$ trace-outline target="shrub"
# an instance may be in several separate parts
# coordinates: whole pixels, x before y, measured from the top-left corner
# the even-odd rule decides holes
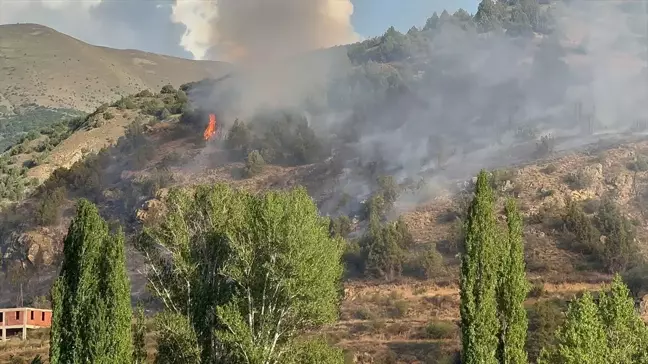
[[[160,93],[165,94],[172,94],[176,93],[176,91],[172,85],[168,84],[164,86],[163,86],[160,92]]]
[[[549,175],[550,174],[552,174],[557,171],[557,167],[553,164],[549,164],[544,168],[540,171],[542,172]]]
[[[553,136],[549,135],[545,135],[540,138],[539,144],[537,142],[536,148],[536,152],[535,152],[537,157],[544,157],[549,155],[554,152],[555,144],[555,140]]]
[[[584,171],[578,171],[576,172],[571,172],[566,175],[564,181],[568,184],[571,189],[576,190],[589,188],[593,184],[594,180],[591,174],[589,174]]]
[[[50,193],[44,195],[36,212],[36,222],[41,225],[53,225],[59,222],[60,216],[60,209],[66,197],[67,192],[64,187],[58,187]]]
[[[561,326],[564,321],[564,317],[563,312],[565,308],[564,302],[553,300],[547,300],[538,302],[528,309],[529,327],[529,334],[527,335],[526,348],[529,355],[529,362],[535,362],[542,348],[549,347],[554,343],[555,333],[557,329]]]
[[[265,162],[263,158],[259,152],[253,149],[248,155],[246,159],[244,171],[246,177],[251,177],[257,175],[262,172],[265,166]]]
[[[351,232],[352,227],[351,225],[351,221],[347,215],[341,215],[336,218],[332,218],[330,221],[329,229],[332,237],[337,237],[346,238]]]
[[[247,155],[248,151],[251,147],[252,138],[250,129],[243,122],[236,119],[234,123],[228,132],[227,137],[225,143],[226,148],[231,154],[235,159],[237,159]]]
[[[170,111],[166,108],[164,108],[160,110],[157,116],[160,121],[164,120],[170,117],[171,115]]]
[[[544,284],[542,283],[534,283],[528,293],[528,297],[538,298],[539,297],[543,296],[545,293]]]
[[[423,252],[414,252],[409,255],[410,261],[408,265],[407,273],[419,277],[426,279],[431,279],[443,273],[444,271],[444,263],[443,256],[438,252],[433,244],[427,246]]]
[[[107,111],[103,113],[103,116],[104,120],[109,120],[114,118],[114,115],[108,111]]]
[[[637,155],[639,156],[636,156],[635,160],[629,163],[628,162],[627,168],[631,170],[632,171],[639,172],[643,172],[648,171],[648,162],[647,158],[641,155]]]
[[[393,306],[390,311],[392,318],[402,318],[406,316],[409,310],[410,306],[409,302],[404,300],[398,300],[394,302]]]
[[[424,333],[425,338],[430,339],[434,339],[438,340],[443,339],[450,339],[454,338],[457,334],[457,326],[452,323],[444,321],[432,321],[427,324],[425,328]]]
[[[153,94],[150,90],[146,89],[145,89],[136,94],[136,97],[152,97],[153,95]]]

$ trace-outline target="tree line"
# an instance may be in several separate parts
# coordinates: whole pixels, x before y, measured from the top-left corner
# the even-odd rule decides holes
[[[315,205],[304,189],[255,195],[218,184],[193,188],[174,188],[169,194],[164,215],[157,221],[147,224],[137,238],[137,246],[147,258],[149,288],[165,308],[155,316],[157,348],[155,363],[344,363],[344,353],[316,334],[320,327],[337,319],[342,287],[344,239],[331,233],[328,219],[321,217]],[[81,199],[64,243],[63,265],[52,289],[53,320],[50,341],[50,363],[142,363],[147,360],[145,319],[141,308],[133,312],[130,300],[130,285],[126,269],[123,232],[108,226],[92,203]],[[529,291],[524,262],[523,223],[514,199],[505,203],[506,225],[498,224],[490,174],[482,170],[478,177],[465,222],[465,237],[461,256],[460,297],[462,363],[525,363],[529,361],[525,346],[528,324],[524,302]],[[541,350],[538,363],[648,363],[648,330],[636,310],[628,289],[617,274],[610,286],[595,298],[589,291],[570,303],[564,323],[557,330],[553,343]],[[398,234],[397,224],[383,231],[375,226],[371,227],[377,249],[383,236]],[[378,224],[375,210],[369,224]],[[376,268],[389,270],[393,267],[376,264]]]

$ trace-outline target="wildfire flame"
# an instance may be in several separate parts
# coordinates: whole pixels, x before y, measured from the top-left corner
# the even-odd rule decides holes
[[[209,140],[213,138],[216,134],[217,129],[216,118],[215,114],[210,114],[209,117],[209,123],[207,127],[204,132],[204,138],[205,140]]]

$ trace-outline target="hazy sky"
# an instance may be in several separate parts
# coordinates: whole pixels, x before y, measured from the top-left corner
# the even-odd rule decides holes
[[[187,28],[182,22],[172,22],[173,5],[177,1],[193,2],[200,5],[188,5],[194,13],[184,15],[185,22],[194,23],[193,19],[199,19],[204,13],[205,4],[216,4],[215,0],[0,0],[0,24],[21,23],[39,23],[93,44],[119,48],[131,48],[195,59],[195,55],[188,51],[186,45],[181,47],[181,40]],[[445,8],[452,12],[459,8],[463,8],[473,14],[476,10],[478,0],[351,0],[354,6],[354,11],[350,21],[356,33],[363,37],[379,35],[389,26],[393,25],[404,32],[414,25],[421,26],[434,11],[441,11]],[[327,0],[333,2],[345,3],[349,0]],[[252,0],[237,0],[242,3]],[[263,0],[269,2],[282,0]]]

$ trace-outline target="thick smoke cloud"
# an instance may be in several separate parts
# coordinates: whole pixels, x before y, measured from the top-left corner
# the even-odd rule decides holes
[[[232,61],[251,60],[264,61],[289,57],[311,50],[349,43],[359,39],[351,24],[353,5],[350,0],[244,0],[195,1],[189,0],[176,0],[173,10],[172,21],[186,25],[187,29],[180,44],[198,59],[209,58]]]
[[[308,112],[312,127],[324,137],[337,141],[352,128],[357,137],[355,141],[340,148],[337,153],[347,152],[345,172],[340,176],[336,189],[349,195],[362,198],[371,190],[366,177],[354,172],[378,161],[386,173],[395,175],[399,181],[425,179],[432,194],[474,174],[480,169],[504,167],[534,159],[540,137],[549,135],[555,138],[555,150],[559,152],[573,149],[612,136],[617,137],[648,117],[645,69],[646,55],[646,15],[644,2],[633,8],[618,2],[592,1],[574,1],[553,5],[554,31],[550,34],[513,37],[499,33],[478,34],[456,22],[447,22],[423,41],[423,50],[417,48],[406,62],[414,66],[404,71],[387,64],[359,62],[364,66],[354,68],[343,65],[341,53],[334,50],[312,56],[310,61],[326,59],[338,62],[336,67],[324,68],[313,78],[309,67],[286,66],[279,77],[268,77],[268,73],[246,73],[235,81],[218,84],[206,105],[219,104],[221,92],[234,84],[244,85],[241,108],[230,114],[248,120],[244,112],[256,112],[262,104],[276,107],[288,105]],[[250,30],[236,40],[248,44],[249,54],[271,52],[273,47],[257,47],[270,33],[258,29],[257,39]],[[320,87],[325,89],[324,95],[315,96],[317,107],[304,101],[304,95],[314,95]],[[418,203],[421,196],[404,196],[402,203],[406,206]],[[581,118],[575,115],[580,104]],[[273,104],[269,101],[278,99],[285,101]],[[277,45],[278,55],[285,50]]]

